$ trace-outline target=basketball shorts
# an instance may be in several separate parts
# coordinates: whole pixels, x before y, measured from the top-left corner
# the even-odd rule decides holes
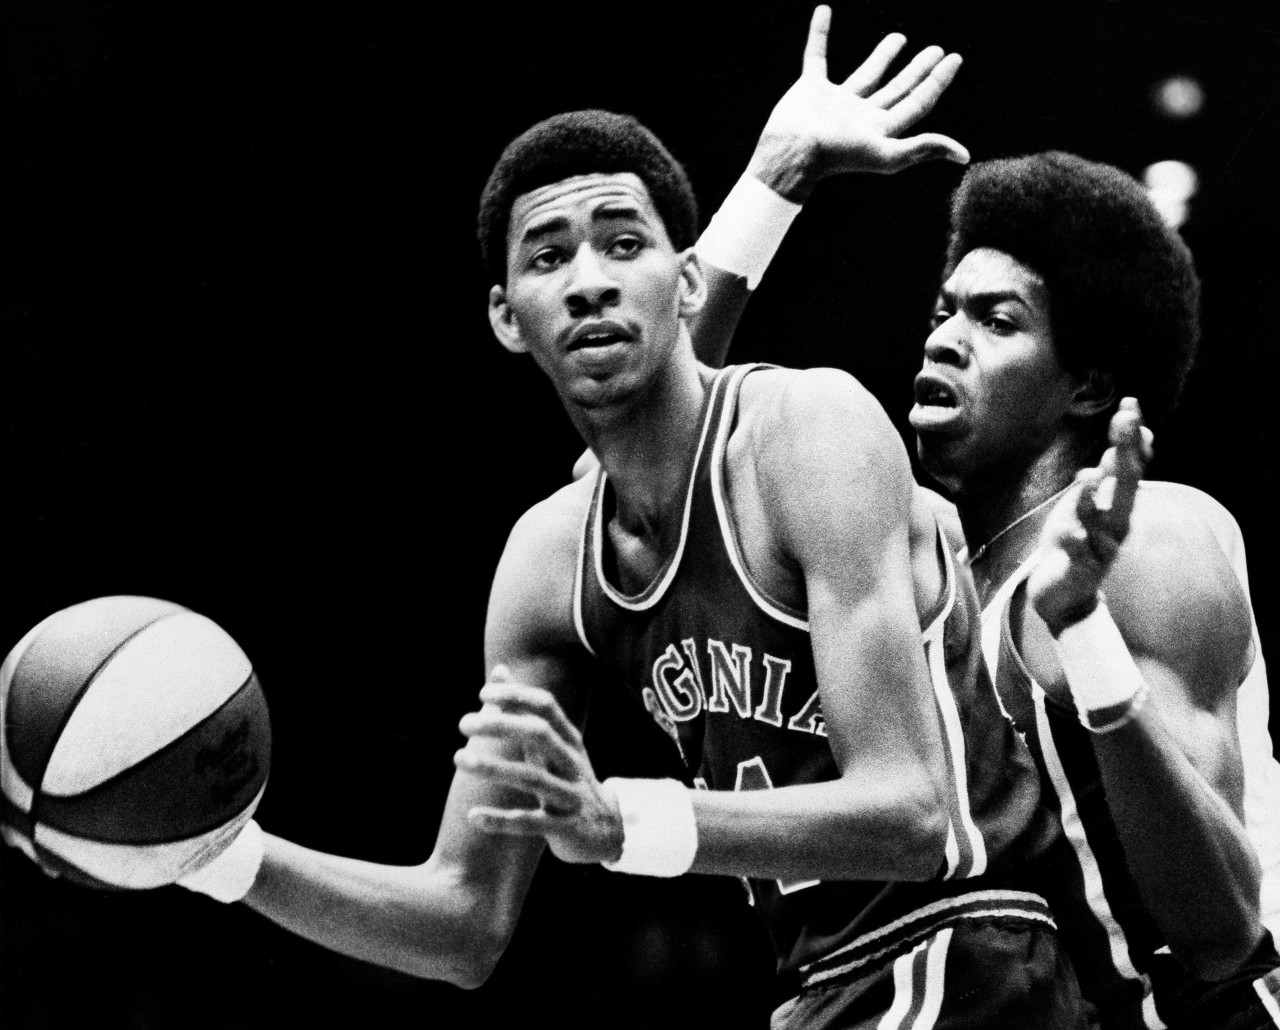
[[[770,1030],[959,1030],[963,1028],[1008,1028],[1012,1030],[1085,1030],[1090,1024],[1072,967],[1060,949],[1054,928],[1044,922],[1001,916],[988,919],[965,919],[934,929],[925,939],[912,942],[904,949],[843,973],[803,981],[800,992],[774,1012]]]

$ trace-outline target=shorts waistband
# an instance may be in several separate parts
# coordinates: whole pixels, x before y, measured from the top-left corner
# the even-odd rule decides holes
[[[985,890],[966,893],[932,902],[861,936],[820,959],[800,968],[799,984],[802,989],[854,972],[910,947],[944,927],[969,920],[1008,919],[1038,924],[1056,931],[1057,927],[1047,902],[1036,893],[1008,890]]]

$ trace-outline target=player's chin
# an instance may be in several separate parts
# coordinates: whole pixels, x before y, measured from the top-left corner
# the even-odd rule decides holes
[[[967,464],[967,450],[961,437],[952,433],[944,433],[918,429],[916,433],[916,453],[922,468],[933,479],[953,492],[962,480]]]

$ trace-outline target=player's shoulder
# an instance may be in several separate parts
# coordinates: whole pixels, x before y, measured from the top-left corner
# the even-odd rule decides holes
[[[514,629],[529,636],[551,638],[572,637],[572,595],[586,512],[589,506],[596,479],[594,474],[568,484],[532,506],[517,520],[510,533],[495,575],[490,599],[489,618],[491,631],[501,625],[504,632]]]
[[[1239,525],[1232,513],[1218,500],[1206,492],[1190,485],[1166,481],[1145,480],[1140,484],[1135,504],[1135,516],[1172,529],[1184,527],[1191,531],[1209,532],[1228,555],[1239,545],[1241,534]]]
[[[739,422],[753,435],[763,454],[772,454],[785,464],[800,468],[805,460],[838,460],[853,465],[861,461],[884,465],[890,453],[900,457],[907,468],[905,450],[883,407],[857,379],[842,370],[831,368],[794,369],[768,366],[744,378],[739,403]]]
[[[1208,649],[1226,661],[1245,654],[1251,641],[1252,621],[1248,599],[1234,569],[1224,535],[1239,534],[1234,520],[1225,508],[1205,492],[1179,484],[1144,481],[1136,497],[1130,533],[1102,586],[1110,606],[1128,635],[1155,651],[1191,659]]]
[[[509,535],[505,554],[524,562],[539,564],[548,563],[548,572],[562,563],[557,559],[575,559],[585,517],[595,487],[597,475],[589,474],[562,486],[550,495],[534,504],[519,517]]]
[[[805,416],[822,418],[859,417],[883,414],[883,409],[872,395],[854,376],[840,369],[825,367],[798,369],[776,366],[766,366],[756,370],[744,379],[740,404],[745,409],[758,409],[761,413],[774,418],[789,419]]]

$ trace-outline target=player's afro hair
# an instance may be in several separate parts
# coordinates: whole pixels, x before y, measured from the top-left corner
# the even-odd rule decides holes
[[[561,113],[536,124],[508,144],[491,173],[481,196],[478,221],[478,235],[483,260],[493,282],[506,283],[507,237],[511,207],[517,197],[532,190],[573,176],[597,173],[633,172],[645,183],[675,249],[684,250],[696,243],[698,214],[695,197],[685,171],[653,133],[631,116],[593,109]]]
[[[1141,185],[1122,170],[1063,152],[1054,151],[977,163],[969,169],[953,196],[946,276],[971,249],[988,247],[1005,252],[1039,273],[1049,290],[1051,326],[1059,358],[1068,370],[1079,375],[1095,369],[1112,374],[1118,396],[1137,396],[1147,422],[1156,425],[1173,410],[1195,355],[1199,332],[1199,282],[1190,253],[1178,233],[1164,222]]]

